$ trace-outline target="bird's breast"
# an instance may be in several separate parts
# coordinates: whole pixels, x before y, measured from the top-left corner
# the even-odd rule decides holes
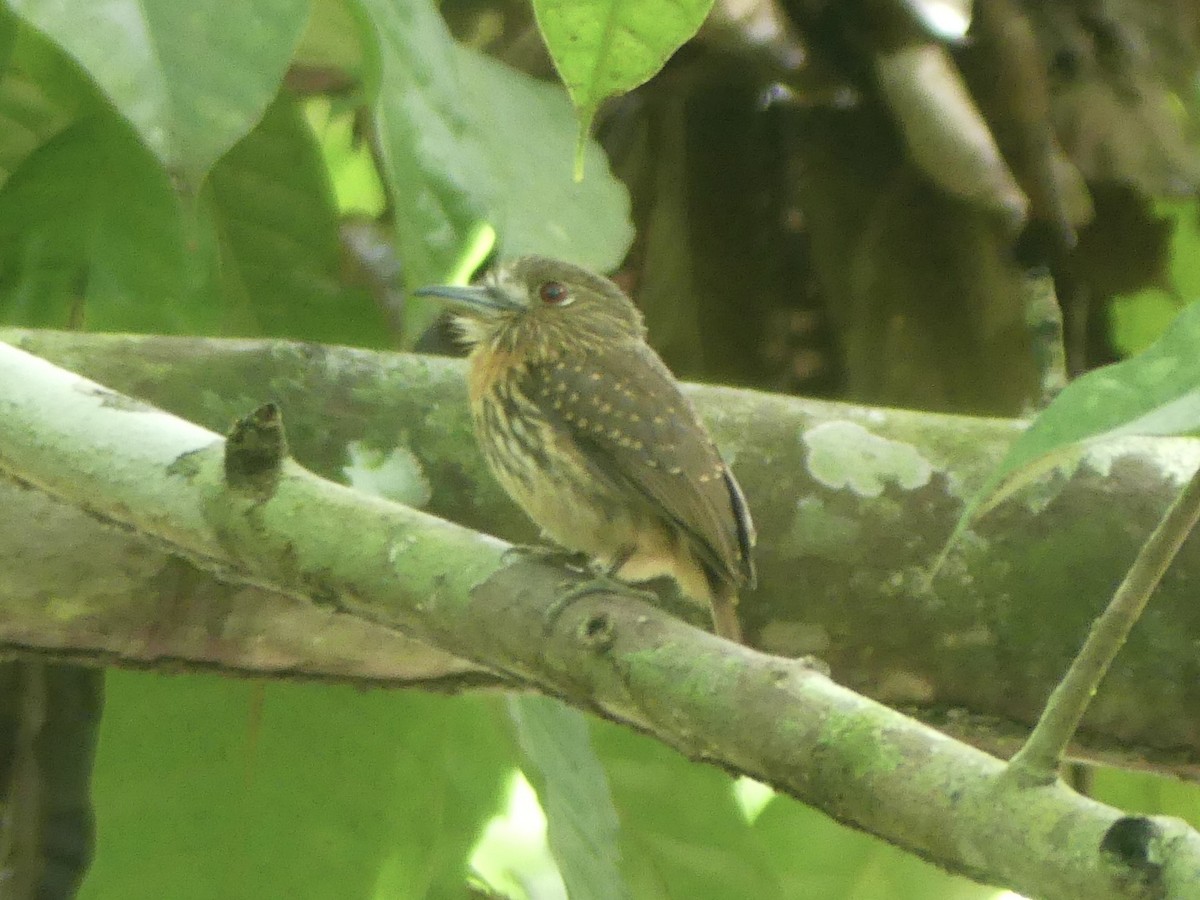
[[[468,391],[471,404],[473,408],[478,404],[490,393],[502,385],[518,378],[524,373],[524,361],[518,353],[499,347],[481,344],[472,351],[469,357],[468,382]]]

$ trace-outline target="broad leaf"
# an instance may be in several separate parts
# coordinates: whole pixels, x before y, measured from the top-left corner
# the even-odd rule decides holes
[[[590,145],[592,177],[578,186],[572,183],[569,156],[576,128],[567,102],[555,98],[553,88],[455,44],[439,14],[428,0],[400,4],[384,0],[362,0],[377,35],[380,63],[380,84],[375,109],[385,179],[394,208],[399,249],[409,287],[446,280],[454,270],[472,231],[483,220],[497,229],[502,254],[534,252],[557,256],[601,270],[611,269],[621,261],[632,238],[627,192],[609,173],[598,146]],[[407,320],[410,341],[430,321],[438,306],[411,303]]]
[[[468,857],[483,825],[497,812],[515,759],[487,698],[431,696],[414,691],[363,691],[348,687],[275,683],[265,686],[214,677],[173,677],[111,672],[94,786],[99,838],[96,863],[80,894],[81,900],[257,898],[390,898],[394,900],[464,896]]]
[[[525,761],[521,766],[537,792],[547,818],[548,841],[572,900],[604,900],[631,897],[620,870],[619,827],[606,776],[591,743],[586,716],[554,699],[533,695],[512,695],[507,702]]]
[[[11,50],[6,65],[0,72],[0,186],[27,156],[82,115],[107,113],[107,106],[73,61],[39,33],[26,26],[18,26],[17,20],[9,15],[8,22],[13,29]]]
[[[165,173],[122,121],[113,116],[97,115],[71,126],[32,152],[0,190],[0,314],[7,321],[42,327],[62,327],[81,323],[94,330],[177,331],[183,323],[179,304],[183,291],[184,249],[177,198]]]
[[[694,897],[709,900],[743,900],[750,897],[766,900],[794,896],[782,892],[770,861],[734,798],[732,777],[713,767],[694,764],[662,744],[606,722],[591,721],[593,741],[606,770],[621,823],[621,842],[624,870],[634,895],[641,900],[665,900]]]
[[[375,112],[384,176],[394,207],[399,251],[405,265],[407,284],[414,286],[441,281],[449,273],[467,235],[475,223],[485,218],[497,188],[495,177],[471,119],[467,92],[473,88],[464,83],[457,72],[453,42],[441,17],[430,0],[360,0],[375,30],[378,46],[380,73]]]
[[[276,92],[308,19],[310,0],[187,0],[8,0],[13,12],[48,36],[81,64],[162,163],[197,187],[213,163],[255,124]]]
[[[712,0],[533,0],[537,22],[559,73],[580,116],[582,133],[586,134],[600,105],[606,98],[632,90],[656,74],[679,47],[697,32],[713,5]]]
[[[28,155],[68,125],[71,119],[71,114],[48,95],[41,84],[19,68],[14,67],[6,70],[0,80],[0,186],[4,183],[12,173]]]
[[[1192,303],[1175,320],[1169,329],[1145,351],[1124,361],[1089,372],[1069,384],[1016,441],[997,470],[967,506],[950,541],[957,537],[972,518],[989,510],[1046,471],[1077,457],[1090,444],[1123,436],[1200,435],[1200,303]]]
[[[335,204],[316,141],[296,103],[283,97],[268,110],[262,122],[217,164],[205,192],[207,214],[201,221],[212,229],[217,248],[217,290],[224,315],[222,332],[259,334],[331,342],[379,345],[385,342],[386,333],[382,316],[365,292],[347,289],[339,280],[340,259]]]
[[[8,67],[9,59],[17,33],[17,22],[6,7],[0,4],[0,73],[4,73]]]
[[[510,257],[531,252],[561,258],[603,273],[620,265],[633,239],[629,195],[623,184],[611,176],[604,153],[594,141],[586,142],[586,175],[580,183],[573,179],[571,162],[575,136],[575,119],[569,103],[558,89],[474,51],[461,47],[457,55],[461,77],[473,88],[469,92],[475,129],[485,137],[485,150],[499,184],[518,187],[497,193],[488,218],[498,233],[500,254]]]

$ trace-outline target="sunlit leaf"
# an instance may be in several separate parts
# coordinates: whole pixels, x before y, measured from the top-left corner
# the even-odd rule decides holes
[[[383,316],[365,292],[348,290],[339,280],[340,255],[335,204],[316,141],[296,103],[283,97],[270,107],[261,124],[229,152],[214,168],[205,199],[218,247],[218,300],[225,310],[225,331],[325,341],[380,345],[386,338]]]
[[[524,694],[511,696],[507,702],[524,758],[523,770],[536,789],[547,818],[548,841],[572,900],[606,900],[631,896],[620,869],[619,827],[606,775],[593,748],[585,715],[551,698]]]
[[[955,538],[973,517],[986,512],[1043,473],[1078,456],[1091,443],[1128,435],[1156,436],[1175,435],[1200,436],[1200,349],[1200,304],[1193,303],[1180,314],[1162,337],[1141,353],[1122,362],[1096,369],[1071,382],[1016,441],[999,467],[966,508],[954,532]]]
[[[714,768],[695,764],[660,743],[605,722],[592,721],[593,742],[608,775],[621,826],[621,844],[626,876],[638,900],[666,900],[681,897],[702,897],[706,900],[743,900],[748,897],[766,900],[796,896],[782,892],[769,858],[755,836],[735,796],[732,777]]]
[[[557,256],[602,270],[614,267],[624,256],[632,236],[627,193],[608,172],[598,147],[590,146],[592,177],[577,186],[571,181],[570,154],[576,127],[568,103],[554,98],[554,88],[456,45],[436,9],[425,0],[401,4],[380,0],[362,0],[377,36],[381,71],[375,113],[385,180],[394,206],[398,245],[409,287],[444,281],[456,270],[459,257],[481,220],[496,227],[502,254],[534,252]],[[438,307],[410,302],[406,322],[411,340],[428,324]]]
[[[354,116],[349,113],[339,115],[334,112],[331,102],[326,97],[317,97],[304,102],[305,116],[318,139],[326,168],[336,196],[339,211],[344,214],[356,213],[376,220],[385,210],[384,190],[369,147],[365,142],[358,140],[354,132]]]
[[[586,133],[600,105],[606,98],[632,90],[656,74],[679,47],[696,33],[713,5],[712,0],[534,0],[533,4],[539,27],[559,73],[580,116],[582,132]]]
[[[185,3],[174,0],[8,0],[12,10],[75,58],[163,163],[197,186],[211,165],[255,124],[276,92],[308,19],[310,0],[189,0]]]

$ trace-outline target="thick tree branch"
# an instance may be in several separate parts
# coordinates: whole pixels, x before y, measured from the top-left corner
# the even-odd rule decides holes
[[[765,781],[843,820],[956,871],[1042,897],[1186,897],[1200,884],[1200,837],[1175,819],[1129,819],[1058,784],[1029,788],[1003,777],[1004,764],[841,687],[804,665],[721,641],[634,599],[614,595],[581,599],[549,625],[543,613],[562,589],[563,571],[529,560],[505,565],[503,543],[432,516],[328,482],[287,460],[268,490],[231,490],[225,479],[224,443],[217,435],[119,395],[0,343],[0,466],[18,479],[168,546],[227,577],[256,582],[401,629],[511,679],[647,732],[689,755]]]
[[[1056,477],[991,513],[957,546],[932,593],[921,591],[925,567],[940,548],[972,489],[986,478],[1020,428],[1020,423],[856,407],[716,388],[696,388],[693,393],[749,495],[759,529],[760,589],[741,606],[756,645],[787,657],[815,653],[830,664],[836,681],[1004,754],[1015,750],[1144,540],[1200,459],[1194,441],[1132,440],[1095,450],[1072,474]],[[357,618],[295,601],[268,589],[227,584],[120,529],[105,528],[78,508],[0,479],[0,574],[0,646],[129,665],[179,664],[285,675],[453,686],[497,680],[480,667]],[[520,542],[534,538],[532,530],[486,473],[471,436],[458,361],[284,343],[7,331],[0,334],[48,358],[218,431],[268,398],[281,403],[296,459],[328,477],[365,486],[466,525]],[[1200,546],[1191,541],[1181,553],[1088,712],[1072,752],[1189,775],[1200,773],[1200,686],[1194,654],[1200,620],[1191,585],[1200,574]]]

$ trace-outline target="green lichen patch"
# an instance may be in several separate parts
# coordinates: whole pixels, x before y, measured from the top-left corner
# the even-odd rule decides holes
[[[857,423],[843,420],[822,423],[801,432],[801,439],[808,449],[808,468],[813,477],[820,483],[832,489],[846,488],[865,498],[878,498],[890,483],[906,490],[913,490],[926,486],[933,474],[933,466],[912,444],[895,441],[875,435]]]
[[[869,717],[856,713],[847,715],[832,715],[823,723],[821,743],[828,746],[836,746],[840,757],[846,761],[850,768],[849,775],[857,780],[879,773],[895,771],[904,761],[896,747],[883,740],[880,725]]]
[[[432,496],[432,487],[423,467],[415,455],[404,446],[399,446],[388,452],[369,447],[358,441],[351,441],[347,446],[349,462],[342,467],[342,473],[347,483],[356,489],[415,507],[422,508],[428,504]]]

